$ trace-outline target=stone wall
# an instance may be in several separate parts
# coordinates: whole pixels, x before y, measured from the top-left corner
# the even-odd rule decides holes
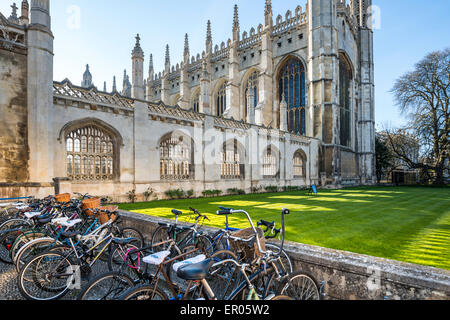
[[[324,285],[325,299],[340,300],[450,300],[450,272],[445,270],[394,261],[363,255],[296,243],[287,242],[285,248],[294,263],[294,270],[301,270],[314,276],[319,283]],[[130,212],[120,211],[126,225],[135,227],[142,231],[147,240],[158,225],[158,222],[169,222],[169,220],[156,218]],[[215,232],[214,228],[206,228],[207,231]]]
[[[28,180],[28,159],[27,126],[27,84],[26,80],[27,70],[27,56],[11,51],[0,49],[0,134],[0,182],[23,182]]]

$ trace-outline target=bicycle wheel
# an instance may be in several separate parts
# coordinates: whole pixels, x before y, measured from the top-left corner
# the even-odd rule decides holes
[[[147,270],[147,263],[142,262],[143,256],[141,252],[131,253],[129,252],[134,250],[138,250],[140,248],[135,244],[139,243],[138,239],[137,241],[126,245],[119,245],[115,244],[110,246],[110,252],[108,260],[108,269],[111,271],[119,271],[125,274],[134,280],[139,280],[138,274],[144,274]],[[125,260],[125,256],[127,256],[126,262]]]
[[[313,277],[307,274],[300,272],[296,272],[289,276],[289,278],[281,285],[280,295],[288,296],[295,300],[320,300],[321,298],[319,287],[317,283]]]
[[[128,290],[132,288],[134,284],[133,280],[127,275],[117,271],[113,271],[98,276],[86,285],[77,298],[77,300],[98,300],[102,301],[109,300],[116,300]]]
[[[18,288],[22,296],[29,300],[54,300],[62,298],[69,290],[75,279],[75,265],[68,256],[55,252],[45,252],[33,258],[25,264],[18,277]]]
[[[281,274],[281,275],[285,275],[290,274],[294,272],[293,267],[293,265],[292,261],[289,256],[285,250],[282,250],[280,256],[280,260],[282,260],[276,263],[278,269]],[[279,253],[281,248],[277,245],[270,243],[266,243],[265,245],[267,250],[273,251],[275,253]]]
[[[12,264],[12,260],[11,258],[10,251],[14,242],[21,233],[23,229],[27,229],[31,226],[29,222],[25,220],[21,219],[11,219],[4,222],[0,227],[0,261],[7,264]]]
[[[233,252],[225,250],[221,250],[213,254],[211,257],[213,265],[212,265],[206,278],[206,279],[212,290],[215,294],[218,300],[225,300],[237,287],[239,279],[240,272],[235,263],[227,260],[232,260],[237,261],[237,256]]]
[[[120,238],[134,238],[138,241],[134,243],[138,248],[143,248],[145,245],[145,240],[143,235],[140,231],[135,228],[129,227],[122,227],[124,228],[119,228],[119,234],[114,236],[116,236]]]
[[[23,232],[22,234],[17,237],[10,250],[10,256],[13,263],[15,263],[17,255],[17,254],[22,247],[31,241],[37,239],[42,238],[46,236],[47,235],[43,233],[38,231],[31,230],[29,231]]]
[[[56,246],[62,244],[51,238],[41,238],[30,241],[26,244],[20,248],[16,255],[16,258],[14,262],[17,272],[19,272],[23,265],[33,257],[46,251]]]
[[[156,246],[155,245],[166,241],[171,239],[168,229],[166,226],[159,226],[155,231],[152,236],[150,245],[152,246],[152,251],[154,252],[158,252],[163,251],[168,249],[169,244],[163,244]]]
[[[280,296],[275,296],[269,299],[271,301],[292,301],[295,300],[287,296],[278,295]]]
[[[133,288],[124,293],[118,300],[169,300],[168,296],[161,290],[160,289],[150,285],[142,285]]]

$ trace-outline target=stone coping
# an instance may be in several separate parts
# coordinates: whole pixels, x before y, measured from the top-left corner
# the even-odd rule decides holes
[[[294,261],[298,261],[327,268],[370,277],[373,273],[378,271],[381,278],[385,281],[391,282],[415,288],[426,288],[438,291],[445,292],[450,300],[450,271],[431,267],[402,262],[344,251],[325,248],[287,241],[285,244],[285,249]],[[173,222],[173,220],[154,217],[136,213],[120,210],[122,216],[129,219],[134,220],[140,224],[143,223],[157,224],[163,222]],[[218,230],[218,228],[204,227],[204,230],[212,233]],[[179,222],[180,225],[188,225],[185,223]],[[272,241],[276,243],[280,241]]]

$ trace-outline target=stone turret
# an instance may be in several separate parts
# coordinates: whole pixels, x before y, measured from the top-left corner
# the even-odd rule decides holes
[[[51,31],[50,4],[50,0],[31,0],[30,23],[27,34],[28,42],[27,71],[28,75],[28,79],[33,79],[27,83],[28,105],[29,169],[30,174],[29,178],[31,182],[52,183],[52,177],[55,177],[53,158],[47,155],[54,154],[54,133],[47,124],[53,123],[53,96],[52,92],[53,82],[53,44],[54,38]]]
[[[131,94],[132,98],[141,99],[142,101],[145,97],[144,78],[144,53],[140,45],[140,37],[137,33],[136,39],[136,43],[134,48],[132,52],[132,89]]]
[[[19,19],[20,24],[23,25],[28,25],[29,23],[29,5],[27,0],[23,0],[21,6],[21,15]]]
[[[129,80],[129,76],[127,75],[126,70],[124,70],[123,83],[123,88],[121,94],[122,95],[127,97],[131,97],[131,84]]]
[[[83,75],[83,80],[81,84],[82,87],[84,88],[88,88],[92,86],[93,85],[92,80],[92,76],[89,69],[89,65],[87,63],[86,68],[86,69]]]

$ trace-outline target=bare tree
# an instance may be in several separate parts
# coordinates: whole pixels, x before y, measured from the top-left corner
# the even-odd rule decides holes
[[[450,48],[435,52],[429,54],[415,66],[415,70],[407,73],[399,78],[391,91],[394,95],[396,103],[400,108],[401,112],[409,117],[408,127],[402,129],[402,133],[407,133],[420,143],[420,157],[413,159],[408,153],[409,148],[403,145],[404,141],[395,141],[395,135],[388,131],[388,140],[395,155],[405,162],[413,169],[419,169],[433,173],[433,184],[444,184],[444,172],[450,153],[449,133],[450,127],[450,119],[449,100],[450,92],[449,88],[450,78]]]

